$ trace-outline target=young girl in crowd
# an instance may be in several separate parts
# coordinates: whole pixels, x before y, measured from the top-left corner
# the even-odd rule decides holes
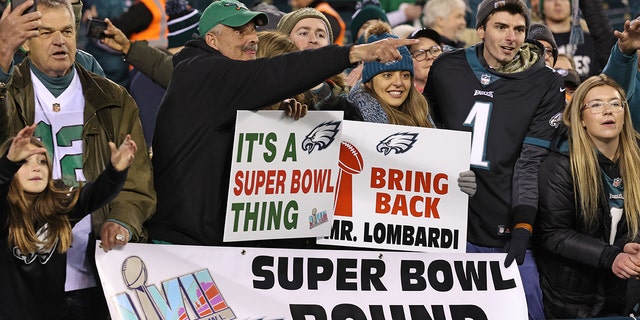
[[[589,78],[577,88],[570,103],[564,111],[563,119],[568,129],[567,135],[568,145],[561,140],[552,149],[551,153],[541,166],[539,174],[539,212],[533,234],[537,237],[538,250],[537,257],[546,317],[550,319],[571,318],[584,318],[629,315],[628,311],[640,298],[629,294],[637,289],[640,270],[640,246],[637,242],[640,219],[640,152],[637,141],[638,137],[632,126],[629,110],[623,91],[615,81],[603,75]]]
[[[66,270],[66,252],[72,242],[72,226],[84,216],[103,206],[117,195],[125,183],[127,172],[137,148],[136,144],[129,135],[118,149],[111,141],[111,162],[96,180],[75,189],[58,187],[52,177],[52,165],[51,160],[42,142],[33,137],[35,124],[19,131],[15,138],[7,140],[0,148],[0,188],[2,203],[0,207],[0,244],[1,248],[0,269],[0,319],[67,319],[69,315],[64,297],[64,289]]]

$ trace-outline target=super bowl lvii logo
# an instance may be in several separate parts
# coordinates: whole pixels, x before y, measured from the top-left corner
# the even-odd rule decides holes
[[[113,298],[117,314],[124,320],[175,320],[197,319],[228,320],[236,319],[234,312],[230,309],[214,281],[209,271],[205,269],[162,281],[162,291],[153,284],[147,284],[148,272],[145,264],[142,259],[137,256],[130,256],[122,263],[122,278],[129,291],[118,294]]]

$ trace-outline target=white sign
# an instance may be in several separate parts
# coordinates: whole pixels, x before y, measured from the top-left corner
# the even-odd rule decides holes
[[[303,118],[297,121],[285,116],[283,111],[238,111],[236,123],[224,237],[224,242],[248,240],[310,237],[325,236],[330,233],[333,210],[333,200],[338,171],[337,162],[341,138],[341,127],[343,112],[310,112]]]
[[[503,267],[505,254],[477,254],[353,251],[347,250],[299,250],[256,248],[210,247],[129,243],[125,248],[105,252],[97,247],[96,260],[105,296],[113,319],[127,320],[150,319],[204,319],[227,320],[231,319],[354,320],[402,319],[475,320],[498,319],[527,319],[527,307],[517,266]]]
[[[348,121],[344,121],[339,162],[340,171],[338,177],[333,225],[330,236],[317,241],[321,244],[413,251],[438,252],[465,252],[468,208],[468,196],[459,189],[457,179],[460,172],[469,170],[470,132]]]

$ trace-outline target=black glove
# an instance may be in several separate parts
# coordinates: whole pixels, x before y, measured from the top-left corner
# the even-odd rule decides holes
[[[507,254],[504,264],[505,267],[509,267],[515,259],[517,263],[520,266],[524,261],[526,251],[531,234],[527,229],[523,228],[515,228],[511,233],[511,240],[505,245],[504,250]]]

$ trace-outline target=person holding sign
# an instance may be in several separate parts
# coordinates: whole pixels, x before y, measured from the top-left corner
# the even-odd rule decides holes
[[[434,127],[429,115],[427,101],[413,85],[414,71],[413,60],[407,47],[398,49],[404,58],[392,63],[382,63],[375,61],[364,63],[361,83],[357,84],[350,92],[348,100],[360,110],[364,121],[372,122],[424,127],[430,128]],[[380,21],[376,21],[367,28],[364,35],[366,42],[374,42],[381,39],[397,38],[392,34],[390,24]]]
[[[598,75],[588,79],[578,87],[571,102],[564,111],[563,118],[569,133],[555,144],[550,155],[542,164],[540,170],[540,209],[536,223],[536,238],[540,248],[537,252],[537,256],[546,317],[550,319],[571,318],[583,318],[629,315],[631,307],[640,300],[638,296],[626,295],[628,286],[635,286],[636,290],[640,284],[640,246],[637,242],[640,229],[640,182],[637,178],[640,174],[640,151],[623,90],[614,80],[604,75]]]
[[[265,13],[250,11],[243,3],[233,0],[220,0],[210,4],[202,14],[199,24],[200,38],[187,42],[184,49],[174,57],[174,71],[158,113],[153,142],[154,181],[159,200],[154,217],[146,223],[152,239],[158,242],[197,245],[222,245],[236,110],[256,110],[307,90],[355,63],[362,61],[379,61],[384,63],[402,59],[397,47],[416,43],[417,40],[386,39],[374,43],[350,46],[329,45],[321,48],[290,53],[267,59],[255,59],[257,46],[256,26],[266,25],[268,19]]]
[[[65,301],[66,253],[72,242],[72,225],[76,224],[81,218],[111,201],[122,189],[137,149],[136,144],[129,134],[118,149],[113,142],[109,143],[111,151],[110,162],[96,180],[78,188],[70,188],[54,183],[52,176],[52,161],[43,143],[33,136],[36,129],[36,124],[21,129],[16,136],[6,141],[0,148],[0,190],[3,202],[0,211],[0,218],[3,222],[0,240],[2,251],[0,262],[0,298],[0,319],[69,319],[69,311]]]
[[[437,125],[442,128],[472,132],[471,165],[478,183],[477,193],[469,201],[468,235],[467,253],[506,253],[505,267],[517,261],[525,291],[530,319],[544,319],[539,277],[530,243],[534,223],[538,208],[538,166],[549,153],[548,146],[556,134],[564,104],[564,85],[560,76],[545,65],[543,47],[538,43],[525,42],[531,21],[530,12],[524,0],[483,0],[478,7],[476,31],[482,42],[465,49],[441,55],[433,62],[424,92]]]
[[[434,125],[429,114],[428,105],[426,100],[413,84],[414,72],[414,64],[408,49],[404,47],[398,49],[404,58],[393,63],[365,62],[362,71],[362,82],[358,83],[351,91],[347,100],[356,108],[362,117],[361,121],[433,128]],[[376,21],[367,28],[364,35],[366,42],[373,42],[388,38],[396,38],[391,33],[390,25],[381,21]],[[471,196],[476,192],[475,174],[471,170],[460,173],[458,180],[458,184],[461,190]]]

